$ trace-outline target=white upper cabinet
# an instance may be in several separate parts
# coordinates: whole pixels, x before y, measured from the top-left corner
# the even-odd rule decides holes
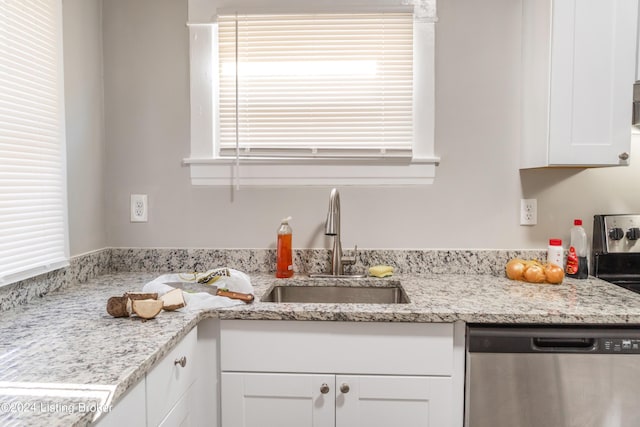
[[[632,93],[636,70],[636,52],[638,17],[638,0],[524,0],[523,6],[523,110],[521,160],[521,168],[556,166],[608,166],[628,164],[631,136]]]

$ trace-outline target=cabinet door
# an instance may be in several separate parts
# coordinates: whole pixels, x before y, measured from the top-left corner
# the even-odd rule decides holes
[[[553,2],[549,128],[549,163],[553,165],[617,165],[626,163],[618,156],[629,152],[631,136],[631,112],[632,90],[635,79],[636,39],[638,12],[638,0],[564,0]]]
[[[130,425],[131,426],[146,426],[145,396],[145,379],[143,378],[140,382],[127,392],[125,396],[118,401],[113,408],[113,410],[103,415],[97,422],[97,426],[102,427],[118,427]]]
[[[268,426],[281,427],[330,427],[334,425],[335,409],[335,393],[334,389],[335,379],[333,375],[277,374],[245,373],[234,373],[222,372],[221,377],[221,405],[222,427],[264,427]],[[329,388],[323,391],[324,384]]]
[[[420,377],[348,376],[338,375],[336,379],[336,427],[378,427],[399,426],[408,427],[453,426],[452,387],[452,377]]]
[[[198,398],[196,391],[196,386],[195,384],[190,387],[169,412],[159,425],[158,427],[198,427],[199,425],[194,421],[193,416],[194,409],[193,407]],[[202,425],[208,425],[215,426],[214,422],[206,424],[199,424]]]

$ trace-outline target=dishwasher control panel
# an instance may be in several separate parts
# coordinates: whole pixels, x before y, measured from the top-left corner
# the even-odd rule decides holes
[[[546,353],[573,354],[640,354],[640,328],[625,327],[619,328],[567,327],[538,327],[534,326],[514,327],[474,326],[468,328],[467,343],[467,350],[471,353],[533,353],[542,354]]]
[[[600,338],[600,347],[597,352],[600,353],[609,353],[632,354],[640,354],[640,339],[611,338]]]

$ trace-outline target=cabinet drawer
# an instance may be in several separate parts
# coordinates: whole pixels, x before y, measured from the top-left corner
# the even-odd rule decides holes
[[[388,323],[267,321],[221,320],[221,370],[244,372],[286,372],[418,375],[451,375],[453,371],[453,323]]]
[[[147,413],[147,421],[149,426],[157,426],[185,393],[194,382],[197,374],[196,352],[197,338],[197,328],[194,328],[183,340],[160,361],[157,366],[148,373],[146,379]],[[175,362],[184,357],[186,362],[184,367]]]

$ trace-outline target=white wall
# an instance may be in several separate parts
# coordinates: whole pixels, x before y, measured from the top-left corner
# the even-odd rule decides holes
[[[574,217],[582,217],[590,234],[592,214],[606,212],[640,212],[640,157],[628,168],[541,170],[519,172],[520,36],[521,2],[514,0],[439,0],[438,9],[436,68],[436,153],[442,158],[434,185],[417,188],[341,188],[343,245],[346,249],[357,243],[361,248],[484,248],[495,249],[544,248],[549,237],[566,238]],[[107,167],[107,191],[106,214],[109,246],[158,247],[272,248],[280,218],[291,214],[295,248],[327,247],[328,241],[322,233],[330,188],[244,188],[237,192],[224,188],[198,188],[190,185],[188,169],[180,164],[189,153],[188,46],[186,0],[106,0],[103,7]],[[129,193],[149,194],[149,222],[143,225],[129,223]],[[538,198],[539,224],[533,227],[519,226],[519,199]],[[639,143],[635,143],[631,154],[640,156]]]
[[[68,186],[70,248],[71,256],[103,248],[107,245],[105,223],[105,148],[103,110],[102,51],[102,31],[101,0],[63,0],[63,18],[66,118]]]

